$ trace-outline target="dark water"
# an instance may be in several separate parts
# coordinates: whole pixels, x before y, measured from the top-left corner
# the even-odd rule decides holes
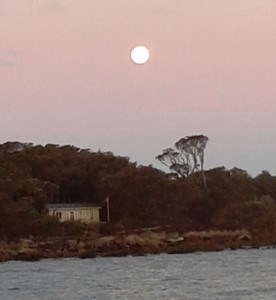
[[[0,299],[104,299],[220,299],[276,299],[276,249],[262,249],[257,250],[245,250],[187,254],[179,255],[169,255],[165,254],[140,257],[103,258],[87,259],[88,260],[74,259],[44,260],[36,262],[12,262],[0,263]]]

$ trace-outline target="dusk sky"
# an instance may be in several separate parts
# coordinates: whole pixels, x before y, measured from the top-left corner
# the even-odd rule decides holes
[[[210,140],[206,148],[205,168],[224,166],[230,169],[236,166],[246,170],[253,177],[265,169],[276,176],[276,0],[60,0],[0,0],[0,142],[12,141],[31,142],[44,145],[48,143],[69,144],[93,150],[111,151],[116,155],[128,156],[139,164],[163,167],[154,157],[183,137],[195,134],[205,134]],[[150,60],[142,65],[135,65],[130,58],[132,47],[142,44],[150,50]]]

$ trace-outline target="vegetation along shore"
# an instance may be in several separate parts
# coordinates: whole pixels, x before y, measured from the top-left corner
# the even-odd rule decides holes
[[[182,138],[171,148],[166,149],[156,158],[170,168],[170,174],[150,166],[140,166],[130,161],[128,157],[115,156],[112,152],[93,151],[69,145],[63,146],[48,144],[44,146],[17,142],[8,142],[0,145],[0,262],[13,259],[34,260],[42,258],[67,257],[87,257],[121,255],[144,255],[150,253],[186,253],[196,251],[216,251],[220,250],[268,246],[272,247],[276,245],[276,177],[265,170],[255,177],[249,176],[246,171],[236,167],[230,170],[220,167],[204,170],[204,150],[208,139],[204,135]],[[100,223],[85,224],[80,221],[72,221],[60,222],[58,216],[50,215],[46,207],[49,203],[96,203],[100,208]]]

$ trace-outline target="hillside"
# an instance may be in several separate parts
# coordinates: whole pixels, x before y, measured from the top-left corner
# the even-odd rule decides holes
[[[246,172],[237,168],[228,171],[223,167],[211,169],[205,172],[206,176],[207,188],[203,189],[200,175],[196,173],[185,178],[175,179],[163,172],[150,166],[138,166],[126,157],[115,156],[110,152],[97,152],[68,145],[64,146],[49,144],[45,146],[20,143],[16,142],[10,142],[0,145],[0,238],[7,239],[34,236],[48,236],[77,234],[83,230],[81,224],[60,224],[55,217],[49,217],[45,209],[45,203],[88,202],[94,202],[103,206],[101,219],[106,220],[104,201],[108,195],[110,202],[110,210],[111,226],[119,226],[129,229],[157,226],[175,228],[183,231],[192,230],[226,230],[247,229],[261,241],[268,243],[275,243],[276,235],[276,178],[265,171],[254,178],[250,177]]]

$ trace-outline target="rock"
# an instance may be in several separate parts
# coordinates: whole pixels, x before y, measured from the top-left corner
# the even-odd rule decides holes
[[[85,252],[86,244],[82,241],[78,243],[77,247],[77,251],[79,256],[83,256],[84,255],[86,251]]]
[[[9,260],[13,258],[7,253],[1,253],[0,251],[0,262],[4,262]]]
[[[167,242],[172,243],[183,242],[184,241],[184,237],[179,237],[175,238],[171,238],[166,240]]]
[[[98,247],[96,248],[110,247],[113,242],[115,241],[115,237],[113,236],[104,236],[106,237],[101,237],[98,241],[96,245]]]
[[[3,249],[7,249],[8,247],[8,243],[4,241],[0,241],[0,252],[2,248]]]
[[[77,240],[73,239],[75,240],[67,240],[67,243],[69,247],[68,248],[69,251],[77,251],[77,248],[78,244]]]
[[[241,241],[251,241],[251,235],[248,233],[246,233],[238,237],[238,240]]]
[[[29,239],[19,239],[19,243],[20,243],[22,247],[29,247],[29,245],[33,243],[33,241]]]
[[[62,248],[60,248],[56,250],[56,257],[67,257],[68,255],[68,251],[67,253],[66,249]]]
[[[146,243],[145,239],[144,239],[138,235],[136,234],[130,234],[125,237],[125,244],[131,246],[139,246],[141,247],[145,245]]]
[[[84,241],[80,241],[77,246],[78,249],[83,249],[87,246],[86,245]]]
[[[18,254],[18,250],[9,249],[8,252],[11,257],[16,257]]]

